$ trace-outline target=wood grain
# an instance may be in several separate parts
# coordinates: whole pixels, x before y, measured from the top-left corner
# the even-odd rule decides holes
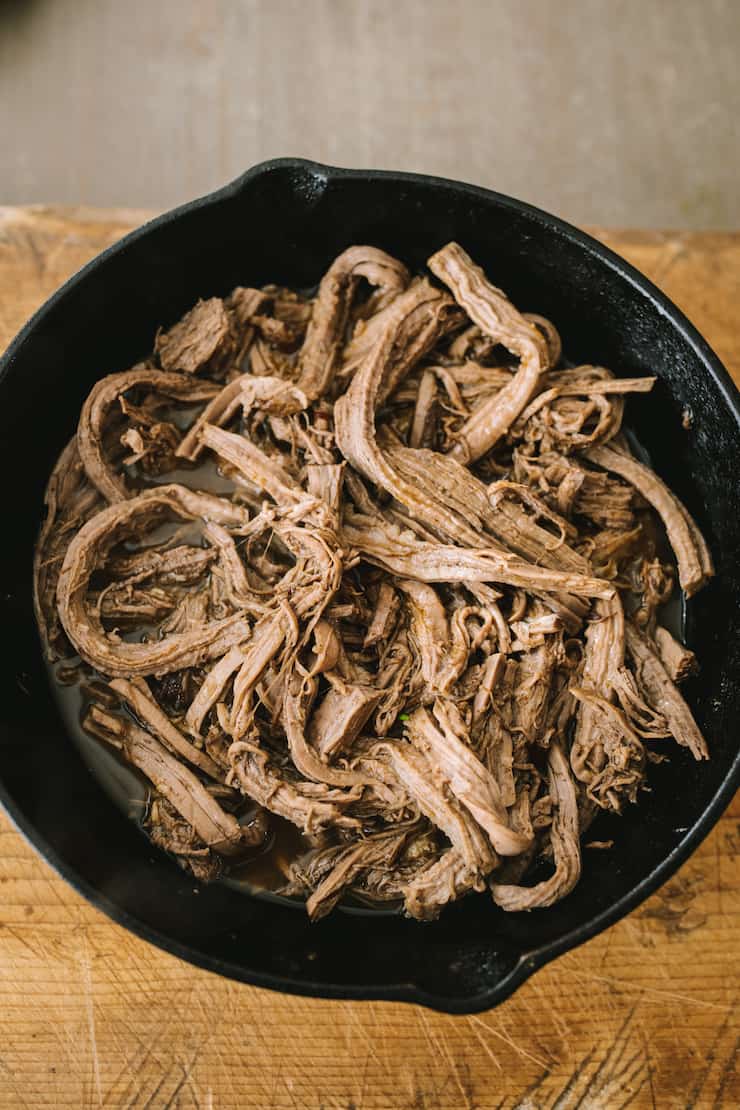
[[[740,1103],[738,994],[740,990],[740,806],[737,799],[711,835],[671,882],[628,918],[538,973],[501,1007],[484,1015],[454,1018],[399,1004],[330,1002],[283,996],[225,981],[160,952],[122,930],[81,899],[41,861],[4,818],[0,818],[0,1108],[55,1107],[341,1108],[345,1110],[487,1108],[514,1110],[643,1107],[736,1108]],[[0,348],[31,312],[71,272],[143,218],[143,213],[78,209],[0,208]],[[601,237],[655,280],[684,308],[739,380],[740,343],[735,311],[740,298],[740,235],[602,232]]]

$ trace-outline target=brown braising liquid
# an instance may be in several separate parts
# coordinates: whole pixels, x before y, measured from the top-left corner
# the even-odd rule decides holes
[[[60,681],[58,673],[70,669],[70,659],[48,667],[51,688],[67,733],[78,749],[86,766],[117,807],[140,826],[145,815],[150,788],[148,781],[126,762],[115,749],[85,732],[81,723],[90,700],[84,690],[85,684],[96,681],[94,675],[70,683]],[[250,893],[268,894],[286,901],[294,901],[276,893],[285,885],[288,864],[308,849],[308,843],[297,828],[283,818],[270,814],[270,835],[265,845],[248,853],[238,865],[231,868],[229,875],[219,881]],[[248,804],[238,818],[249,821],[250,810]]]

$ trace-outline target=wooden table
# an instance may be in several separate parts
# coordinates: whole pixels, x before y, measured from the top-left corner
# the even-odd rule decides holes
[[[500,1008],[480,1016],[448,1017],[403,1004],[334,1002],[284,996],[226,981],[181,962],[127,933],[81,899],[26,844],[4,818],[0,818],[0,1107],[164,1107],[355,1108],[505,1108],[740,1107],[738,991],[740,984],[740,807],[737,799],[707,840],[669,883],[628,918],[541,971]],[[69,274],[144,218],[141,212],[0,207],[0,347],[4,346],[35,307]],[[740,235],[598,232],[599,236],[659,283],[696,323],[738,379],[740,370]]]

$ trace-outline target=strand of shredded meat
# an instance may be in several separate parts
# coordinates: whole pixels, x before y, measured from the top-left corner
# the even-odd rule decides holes
[[[667,736],[700,761],[709,748],[678,683],[696,673],[697,658],[660,620],[677,581],[688,598],[713,577],[712,557],[694,519],[661,479],[633,455],[622,432],[626,397],[649,393],[656,379],[590,365],[563,366],[561,337],[550,320],[514,306],[459,244],[449,243],[429,259],[429,273],[412,275],[403,263],[374,246],[351,246],[332,262],[312,297],[274,284],[203,300],[157,335],[149,358],[95,382],[49,480],[34,567],[35,607],[42,644],[59,681],[81,686],[84,731],[113,750],[149,785],[143,829],[198,879],[214,879],[269,854],[284,894],[303,897],[312,920],[326,915],[344,897],[397,905],[408,915],[427,921],[470,891],[486,892],[506,912],[546,907],[567,896],[581,876],[581,838],[599,809],[617,813],[640,799]],[[290,853],[279,847],[292,826]]]

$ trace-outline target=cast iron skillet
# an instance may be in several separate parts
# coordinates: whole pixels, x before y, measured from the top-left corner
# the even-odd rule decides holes
[[[17,826],[56,869],[94,904],[133,932],[195,964],[261,986],[317,996],[409,1000],[451,1012],[474,1012],[496,1005],[545,962],[594,935],[630,911],[671,875],[716,822],[738,782],[737,723],[740,713],[738,666],[740,507],[735,469],[740,452],[740,409],[737,392],[709,347],[677,309],[648,281],[596,241],[538,209],[480,188],[416,175],[340,170],[287,158],[259,165],[225,188],[158,218],[106,251],[65,284],[23,329],[0,363],[0,431],[3,499],[2,596],[4,645],[11,650],[0,673],[0,798]],[[707,536],[717,563],[718,579],[687,606],[686,636],[703,664],[687,695],[708,740],[713,759],[702,766],[671,744],[670,761],[652,772],[653,792],[621,819],[601,818],[592,835],[616,840],[611,852],[586,852],[583,880],[565,901],[540,913],[506,915],[481,895],[451,906],[436,924],[420,924],[394,916],[337,913],[313,926],[301,910],[245,896],[222,886],[201,886],[155,849],[106,797],[65,734],[47,684],[31,609],[31,552],[42,513],[43,488],[54,459],[73,432],[82,400],[99,376],[128,367],[150,347],[157,326],[170,324],[200,297],[225,293],[236,284],[285,283],[299,288],[313,285],[336,254],[352,242],[387,248],[414,268],[452,238],[459,240],[523,309],[541,312],[558,323],[571,359],[605,364],[621,374],[658,373],[660,387],[631,406],[631,418],[657,469],[684,500]],[[685,409],[694,419],[688,431],[681,424]]]

